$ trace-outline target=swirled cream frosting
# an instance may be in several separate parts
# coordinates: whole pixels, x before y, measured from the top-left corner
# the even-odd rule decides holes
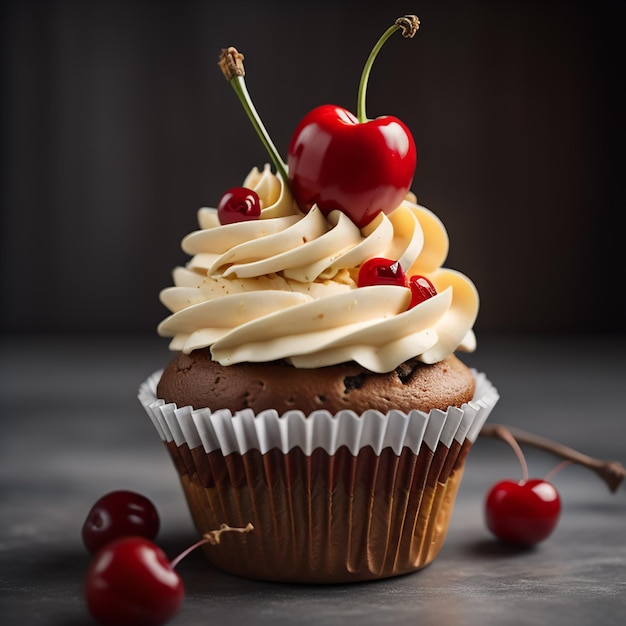
[[[254,167],[242,184],[256,192],[261,200],[261,218],[221,226],[215,208],[201,208],[198,213],[199,229],[184,237],[181,249],[192,258],[185,267],[176,267],[173,274],[174,285],[161,291],[160,300],[172,313],[157,327],[160,336],[173,337],[169,349],[186,352],[209,347],[213,359],[223,365],[285,359],[298,368],[315,368],[354,360],[372,372],[388,372],[412,357],[430,364],[444,359],[456,350],[474,351],[475,339],[472,328],[478,312],[478,294],[472,282],[460,272],[442,267],[448,252],[448,235],[437,216],[408,196],[389,216],[382,213],[361,230],[344,214],[336,210],[325,216],[315,205],[306,215],[300,212],[286,185],[266,166],[262,171]],[[420,275],[429,278],[438,294],[409,309],[411,293],[407,287],[386,285],[357,287],[359,266],[375,256],[399,261],[407,276]]]

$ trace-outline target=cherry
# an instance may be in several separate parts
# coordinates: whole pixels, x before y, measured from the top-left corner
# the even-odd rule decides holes
[[[360,228],[365,227],[379,212],[390,213],[401,203],[412,183],[417,160],[415,144],[409,129],[398,119],[392,116],[384,116],[371,120],[366,117],[365,96],[370,70],[381,47],[396,30],[401,29],[404,37],[412,37],[420,24],[416,16],[404,16],[384,33],[372,50],[363,71],[359,87],[356,116],[344,108],[334,105],[322,105],[309,112],[301,121],[292,136],[288,150],[288,169],[292,192],[300,209],[307,212],[315,203],[325,215],[334,210],[341,210]]]
[[[408,309],[412,308],[418,304],[437,294],[437,292],[430,280],[423,276],[415,275],[407,278],[398,261],[380,257],[376,257],[366,261],[360,268],[357,279],[357,286],[361,287],[379,285],[393,285],[407,287],[411,290],[411,299]]]
[[[406,277],[401,267],[399,262],[384,258],[375,257],[366,261],[360,268],[357,279],[357,283],[358,287],[372,286],[377,285],[391,285],[406,286]]]
[[[372,120],[367,119],[365,107],[365,94],[372,65],[380,49],[391,35],[399,29],[406,38],[413,37],[419,26],[419,19],[412,14],[400,18],[385,31],[372,50],[362,72],[358,93],[356,117],[344,108],[332,105],[318,107],[305,116],[298,126],[290,141],[287,165],[282,159],[263,125],[248,93],[244,77],[243,56],[234,46],[223,50],[218,63],[225,77],[234,90],[284,183],[288,184],[300,209],[307,212],[315,203],[325,215],[336,209],[342,210],[359,228],[365,226],[380,212],[390,213],[399,205],[412,184],[417,158],[414,140],[408,128],[397,117],[385,116]]]
[[[103,546],[95,555],[88,569],[85,582],[85,597],[89,612],[102,626],[156,626],[164,623],[177,613],[182,603],[184,595],[184,588],[181,578],[172,566],[164,552],[152,542],[142,537],[130,536],[117,539]]]
[[[408,278],[408,285],[411,290],[412,297],[409,308],[412,308],[418,304],[438,294],[437,291],[430,280],[423,276],[418,275],[414,275]]]
[[[344,108],[333,105],[322,105],[309,112],[300,122],[293,135],[288,150],[288,164],[292,191],[299,208],[306,213],[315,203],[325,215],[336,209],[344,213],[360,228],[365,227],[379,212],[390,213],[402,202],[412,183],[417,159],[414,141],[408,128],[396,117],[386,116],[362,122]]]
[[[517,441],[508,429],[500,427],[497,434],[510,445],[516,454],[522,470],[522,478],[518,481],[508,479],[495,483],[488,492],[485,502],[485,516],[487,527],[497,538],[508,543],[526,546],[531,546],[544,540],[551,535],[559,519],[561,508],[560,496],[554,485],[547,480],[549,476],[542,479],[529,479],[526,461],[522,451]],[[551,475],[563,465],[562,463]]]
[[[146,497],[136,492],[125,490],[117,490],[104,495],[91,508],[82,526],[82,541],[90,552],[94,553],[104,545],[112,540],[129,535],[141,536],[151,540],[155,538],[158,533],[160,522],[157,511],[153,503]]]
[[[137,536],[121,537],[106,544],[97,551],[88,568],[85,580],[84,590],[87,607],[91,615],[103,626],[159,626],[167,621],[177,613],[184,598],[184,587],[181,579],[175,569],[179,562],[199,546],[206,544],[218,545],[222,534],[232,532],[245,534],[255,529],[251,523],[242,528],[232,527],[224,523],[217,529],[205,533],[201,539],[186,549],[170,562],[164,552],[150,540]]]
[[[259,217],[261,213],[260,200],[258,194],[253,190],[243,187],[234,187],[225,192],[218,205],[217,210],[219,220],[222,225],[255,219]]]
[[[485,506],[487,526],[496,537],[508,543],[531,546],[542,541],[551,535],[557,524],[560,515],[561,505],[559,494],[551,483],[541,479],[520,480],[522,481],[504,480],[496,483],[488,493]]]
[[[408,309],[412,308],[429,298],[433,297],[437,292],[431,281],[424,276],[414,275],[407,278],[399,262],[386,258],[376,257],[365,261],[359,270],[357,278],[357,286],[362,287],[380,285],[395,285],[409,288],[411,292],[411,299]]]

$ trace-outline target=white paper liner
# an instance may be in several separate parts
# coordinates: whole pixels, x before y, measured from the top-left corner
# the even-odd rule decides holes
[[[274,410],[266,410],[255,415],[252,410],[246,409],[233,414],[227,408],[212,412],[209,408],[194,410],[191,406],[179,407],[172,403],[168,404],[156,397],[156,388],[162,372],[158,370],[141,385],[138,396],[163,442],[173,442],[178,446],[185,444],[191,449],[202,446],[207,453],[220,449],[225,456],[234,452],[244,454],[253,448],[265,453],[276,447],[285,453],[296,447],[301,448],[308,457],[315,448],[322,448],[332,455],[342,446],[346,446],[355,456],[363,447],[370,446],[378,456],[382,449],[389,447],[398,455],[405,446],[417,454],[423,441],[433,452],[440,441],[449,448],[453,440],[474,442],[480,430],[499,398],[498,392],[484,374],[471,369],[477,383],[474,398],[460,407],[451,407],[445,412],[434,408],[428,413],[416,410],[406,413],[395,410],[389,411],[386,415],[374,410],[367,410],[361,416],[350,410],[343,410],[334,415],[324,410],[316,410],[308,416],[299,411],[289,411],[281,416]]]

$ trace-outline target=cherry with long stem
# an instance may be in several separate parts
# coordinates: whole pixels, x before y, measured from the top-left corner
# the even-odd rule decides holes
[[[341,106],[330,104],[323,104],[308,112],[297,125],[289,144],[287,159],[291,191],[301,211],[308,212],[315,204],[325,216],[339,209],[359,228],[365,227],[381,212],[388,214],[394,211],[406,196],[412,183],[417,162],[417,152],[411,130],[396,116],[384,115],[371,120],[367,119],[365,103],[367,86],[371,69],[379,51],[392,34],[399,30],[407,37],[413,37],[420,23],[416,15],[401,17],[383,33],[370,53],[362,71],[357,98],[358,116]]]

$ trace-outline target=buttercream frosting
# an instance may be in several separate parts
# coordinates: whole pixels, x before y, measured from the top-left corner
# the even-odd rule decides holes
[[[472,328],[478,312],[479,299],[476,288],[465,275],[442,266],[447,256],[449,241],[444,225],[434,213],[416,203],[411,194],[389,215],[382,213],[361,230],[344,214],[335,210],[325,217],[316,206],[306,213],[300,212],[286,184],[266,166],[261,170],[254,168],[242,183],[260,196],[261,218],[220,226],[216,208],[201,208],[198,213],[199,229],[184,237],[181,249],[191,257],[187,265],[173,271],[174,286],[164,289],[159,297],[171,313],[158,327],[159,335],[171,337],[170,349],[188,352],[209,346],[213,359],[225,366],[245,361],[264,362],[284,358],[297,367],[314,368],[354,360],[373,372],[388,372],[413,356],[428,364],[440,361],[456,350],[474,351],[475,339]],[[409,309],[411,294],[407,287],[385,285],[357,287],[357,278],[360,265],[374,256],[397,260],[408,276],[423,275],[431,281],[438,294]]]

